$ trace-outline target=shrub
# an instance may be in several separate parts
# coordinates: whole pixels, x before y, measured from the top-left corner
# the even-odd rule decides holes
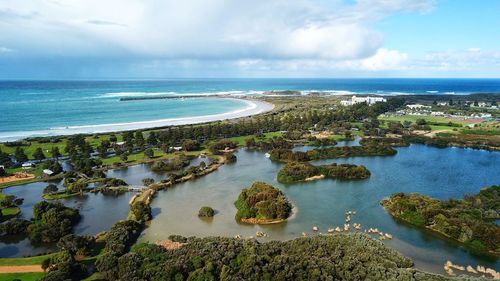
[[[283,193],[278,189],[270,185],[263,182],[255,181],[250,188],[242,190],[235,204],[238,211],[236,215],[237,220],[253,218],[267,220],[277,220],[275,219],[283,220],[289,217],[291,213],[292,207]]]
[[[213,217],[215,214],[215,210],[210,207],[206,206],[202,206],[204,207],[201,207],[198,213],[198,216],[201,217]]]

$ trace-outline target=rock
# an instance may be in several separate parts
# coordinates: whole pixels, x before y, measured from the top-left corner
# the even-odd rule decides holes
[[[313,226],[312,230],[313,228],[313,231],[319,231],[319,228],[317,226]]]
[[[477,272],[472,266],[468,265],[466,268],[467,272],[473,273],[477,274]]]
[[[267,237],[267,234],[261,231],[257,231],[256,233],[256,237]]]

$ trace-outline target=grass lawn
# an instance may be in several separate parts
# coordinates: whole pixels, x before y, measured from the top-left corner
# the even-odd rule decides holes
[[[500,130],[479,129],[478,129],[465,129],[461,131],[463,134],[474,135],[483,135],[496,136],[500,135]]]
[[[241,136],[229,138],[228,139],[238,144],[238,146],[243,146],[245,145],[245,141],[250,138],[256,138],[257,140],[263,140],[260,138],[257,139],[255,136],[256,135],[249,135],[247,136]],[[282,133],[280,132],[271,132],[267,133],[264,133],[264,140],[268,140],[273,138],[274,137],[278,137],[282,136]],[[211,143],[215,142],[213,141],[209,142]]]
[[[14,280],[16,279],[24,281],[33,281],[41,279],[44,275],[46,273],[40,272],[32,272],[28,273],[1,273],[0,276],[0,280]]]
[[[12,174],[16,173],[17,172],[25,172],[29,174],[34,174],[36,178],[32,179],[28,179],[16,181],[5,183],[0,183],[0,189],[12,186],[20,185],[39,181],[40,179],[39,178],[42,173],[42,169],[41,165],[38,165],[34,168],[26,169],[20,168],[22,167],[11,169],[13,168],[6,169],[7,173]]]
[[[145,157],[143,152],[138,152],[140,153],[136,153],[128,155],[126,163],[140,162],[143,160],[147,160],[149,159]],[[112,165],[117,162],[123,162],[120,157],[121,156],[115,156],[107,158],[101,159],[104,165]],[[155,150],[153,150],[154,154],[153,158],[161,158],[166,155],[163,151]]]
[[[43,194],[42,197],[43,199],[48,200],[54,200],[66,198],[78,195],[80,193],[68,193],[65,191],[61,191],[59,192],[48,194]]]
[[[39,265],[43,262],[42,261],[55,254],[46,254],[48,255],[43,255],[39,256],[22,258],[1,258],[0,261],[0,266],[10,266],[31,265]]]
[[[408,121],[415,123],[417,119],[423,119],[429,122],[435,122],[446,123],[451,122],[463,125],[467,125],[472,123],[466,121],[454,118],[451,118],[439,116],[433,116],[429,115],[425,116],[421,116],[405,115],[406,116],[386,117],[379,117],[379,120],[390,121],[397,121],[401,122]]]
[[[25,142],[27,146],[20,146],[25,152],[29,159],[33,159],[32,155],[36,149],[40,147],[43,151],[46,157],[51,157],[50,150],[54,147],[59,147],[61,154],[63,154],[65,145],[65,141],[60,141],[62,142],[54,143],[49,143],[29,142],[31,143]],[[7,153],[12,154],[15,152],[16,147],[9,147],[2,143],[0,143],[0,150]]]
[[[20,213],[20,209],[17,207],[13,207],[11,208],[3,208],[1,209],[3,217],[4,216],[14,216]]]

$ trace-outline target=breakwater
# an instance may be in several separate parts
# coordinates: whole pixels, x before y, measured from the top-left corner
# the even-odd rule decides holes
[[[133,97],[124,97],[119,99],[119,101],[128,101],[147,100],[154,100],[171,99],[175,99],[196,98],[228,98],[232,96],[228,95],[219,95],[213,94],[215,95],[179,95],[159,96],[153,96]]]

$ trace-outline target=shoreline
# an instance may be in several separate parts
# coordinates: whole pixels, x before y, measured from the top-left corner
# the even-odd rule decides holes
[[[115,123],[91,125],[72,126],[52,128],[44,130],[23,131],[15,132],[0,132],[0,142],[16,141],[32,137],[46,137],[63,136],[79,134],[87,134],[106,133],[119,132],[133,130],[158,128],[170,126],[197,124],[246,117],[263,113],[273,110],[275,106],[272,104],[261,100],[237,98],[233,97],[215,97],[213,98],[239,100],[247,104],[242,108],[227,112],[218,114],[197,116],[174,118],[168,118],[146,121],[140,121],[121,123]]]

